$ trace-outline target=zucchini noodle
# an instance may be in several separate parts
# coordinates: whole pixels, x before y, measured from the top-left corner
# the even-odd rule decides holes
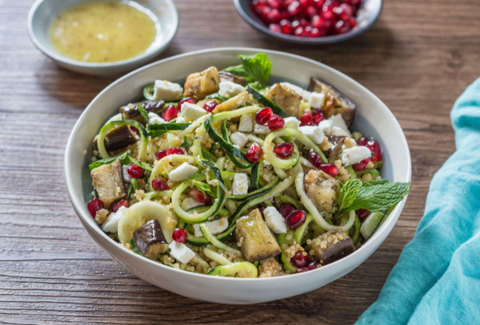
[[[100,131],[97,142],[98,150],[103,159],[110,157],[105,147],[104,143],[106,136],[110,130],[116,127],[125,125],[132,126],[138,129],[140,134],[140,145],[139,152],[137,157],[139,161],[144,161],[146,158],[146,154],[148,143],[148,131],[144,128],[142,124],[134,120],[123,120],[121,121],[113,121],[105,124]]]

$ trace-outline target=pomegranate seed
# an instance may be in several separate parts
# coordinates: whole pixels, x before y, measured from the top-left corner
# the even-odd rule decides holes
[[[322,10],[322,17],[327,20],[330,21],[334,21],[335,19],[335,14],[332,9],[330,9],[324,10],[326,9]]]
[[[283,7],[287,8],[289,5],[295,1],[297,0],[283,0]]]
[[[311,0],[299,0],[300,5],[305,8],[306,8],[312,5],[313,3],[313,1]]]
[[[172,239],[177,242],[183,243],[187,241],[188,236],[186,230],[182,228],[176,228],[173,233],[172,235]]]
[[[210,113],[215,109],[218,104],[216,101],[210,100],[206,102],[205,102],[203,106],[203,107],[206,111]]]
[[[302,9],[299,2],[298,1],[294,1],[288,6],[287,10],[290,15],[291,16],[295,16],[301,13],[301,9]]]
[[[302,268],[298,268],[296,272],[296,273],[300,273],[307,272],[309,269],[306,267],[300,267]]]
[[[189,97],[187,97],[179,101],[178,106],[179,111],[181,112],[183,107],[184,102],[185,103],[188,103],[195,104],[195,100]]]
[[[309,6],[306,10],[307,15],[310,17],[312,17],[318,14],[318,10],[315,6],[311,5],[313,6]]]
[[[285,19],[283,19],[280,23],[280,28],[281,26],[282,33],[287,34],[292,34],[293,32],[293,28],[289,20]]]
[[[336,22],[334,26],[334,32],[337,34],[343,34],[349,31],[350,31],[351,27],[348,21],[340,20]]]
[[[196,188],[192,188],[189,193],[190,197],[196,201],[200,202],[201,203],[206,203],[210,201],[211,200],[211,196],[208,194],[203,192]]]
[[[320,155],[313,151],[310,151],[308,154],[307,159],[317,168],[319,168],[323,163],[322,159],[321,159]]]
[[[344,3],[339,6],[340,7],[335,8],[335,12],[341,21],[342,20],[349,20],[350,17],[352,17],[353,11],[351,6],[345,3]]]
[[[365,137],[361,137],[357,142],[357,145],[360,146],[366,146],[369,140],[367,140],[369,139]]]
[[[275,114],[273,114],[271,118],[268,121],[268,126],[270,130],[274,131],[280,129],[284,127],[285,123],[284,119],[280,116]]]
[[[167,182],[162,179],[158,178],[155,178],[152,182],[152,186],[155,191],[164,191],[169,189]]]
[[[267,2],[269,6],[273,9],[280,9],[281,5],[281,1],[277,0],[268,0]]]
[[[312,114],[313,120],[315,124],[319,124],[321,121],[325,119],[325,111],[320,109],[313,109]]]
[[[348,20],[350,24],[352,29],[357,26],[357,22],[355,18],[354,17],[350,17],[352,18],[348,18],[350,19]]]
[[[295,206],[289,203],[282,203],[279,208],[278,210],[281,215],[285,218],[288,217],[289,214],[295,210]]]
[[[254,4],[252,5],[252,9],[257,15],[261,15],[263,11],[266,6],[263,4]]]
[[[305,114],[300,118],[301,124],[301,126],[310,125],[312,125],[313,121],[313,118],[311,113],[307,111],[307,112],[303,113]]]
[[[371,212],[365,209],[358,209],[360,210],[356,210],[355,212],[359,218],[359,220],[363,223],[370,214]]]
[[[379,143],[375,140],[370,140],[369,142],[368,140],[367,146],[373,153],[373,155],[370,160],[375,162],[379,160],[381,156],[381,148]]]
[[[273,111],[272,110],[270,107],[264,107],[256,113],[255,119],[257,124],[264,125],[266,124],[273,115]]]
[[[314,5],[321,9],[323,6],[325,1],[323,0],[314,0]]]
[[[311,26],[308,26],[304,27],[304,28],[302,36],[307,37],[311,37],[312,35],[312,28]]]
[[[295,29],[294,34],[294,35],[302,37],[303,35],[304,37],[304,28],[301,26],[299,26],[299,27]]]
[[[156,159],[159,160],[160,160],[166,156],[167,156],[167,151],[162,149],[162,150],[157,151],[155,154]]]
[[[100,199],[96,198],[94,198],[88,203],[87,207],[91,215],[95,218],[96,214],[96,212],[104,208],[104,204],[103,203]]]
[[[352,168],[356,171],[361,171],[365,169],[367,164],[370,162],[370,158],[368,158],[366,159],[361,161],[361,162],[351,165]]]
[[[291,25],[294,31],[298,28],[301,27],[300,24],[301,23],[297,20],[295,20],[291,22]]]
[[[184,150],[181,148],[175,147],[171,147],[173,148],[169,148],[166,153],[167,156],[170,155],[178,154],[181,155],[185,154]]]
[[[300,26],[304,27],[304,28],[308,26],[310,26],[310,25],[309,21],[303,18],[299,20],[299,22]]]
[[[129,203],[128,200],[123,199],[116,202],[112,205],[112,210],[113,212],[117,212],[121,207],[128,207]]]
[[[295,210],[290,213],[285,220],[287,227],[294,230],[303,225],[306,219],[306,213],[302,210]]]
[[[318,168],[327,174],[334,178],[338,176],[338,169],[336,165],[332,163],[322,163]]]
[[[322,32],[317,28],[313,27],[315,28],[312,28],[311,35],[311,37],[319,37],[324,36]],[[326,33],[325,34],[326,36]]]
[[[262,11],[260,15],[262,20],[267,23],[268,23],[268,16],[272,10],[270,7],[265,7]]]
[[[281,15],[279,10],[275,9],[272,9],[267,16],[267,22],[274,23],[278,23],[281,19]]]
[[[143,169],[137,165],[135,164],[131,164],[133,165],[129,167],[127,171],[130,176],[130,177],[135,178],[140,178],[143,174]]]
[[[246,153],[246,158],[251,162],[258,162],[262,156],[263,152],[262,148],[261,147],[258,143],[255,142],[251,144]]]
[[[282,143],[278,145],[275,146],[274,151],[277,156],[283,159],[289,158],[292,154],[294,150],[294,144],[290,142],[285,142],[287,143]]]
[[[162,113],[162,118],[166,121],[168,122],[174,119],[178,116],[178,112],[177,108],[173,105],[169,105]]]
[[[292,261],[294,265],[300,268],[303,267],[307,266],[309,258],[308,254],[306,252],[302,251],[297,251],[293,257]]]
[[[317,15],[312,18],[312,26],[317,28],[322,31],[324,30],[326,32],[330,29],[331,25],[331,21]]]
[[[137,134],[138,135],[140,135],[140,133],[138,129],[136,127],[130,126],[131,131]]]
[[[307,267],[309,271],[310,270],[313,270],[317,268],[318,264],[318,262],[316,261],[309,263]]]
[[[279,24],[273,24],[273,23],[269,25],[269,29],[274,32],[276,33],[280,33],[282,32],[281,28]]]
[[[350,0],[350,4],[353,6],[359,5],[361,2],[361,0]]]

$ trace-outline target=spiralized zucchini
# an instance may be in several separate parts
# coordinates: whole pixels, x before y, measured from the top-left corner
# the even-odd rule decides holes
[[[107,135],[109,131],[118,126],[128,125],[134,127],[138,129],[140,134],[140,143],[139,152],[137,157],[139,161],[145,161],[146,157],[146,152],[148,144],[148,131],[144,128],[142,124],[134,120],[124,120],[120,121],[111,121],[104,125],[100,131],[97,142],[98,150],[103,159],[110,157],[108,153],[105,148],[104,142]]]

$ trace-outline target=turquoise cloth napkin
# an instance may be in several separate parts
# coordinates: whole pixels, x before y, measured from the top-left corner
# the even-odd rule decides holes
[[[480,323],[480,79],[477,79],[456,102],[451,113],[451,117],[456,136],[456,151],[435,175],[431,183],[424,215],[411,242],[405,247],[396,265],[389,276],[377,300],[359,319],[356,324],[443,324],[447,325],[458,324],[467,325]]]

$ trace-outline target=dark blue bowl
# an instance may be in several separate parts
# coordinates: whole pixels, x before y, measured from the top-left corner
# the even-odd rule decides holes
[[[358,25],[350,31],[344,34],[313,38],[301,37],[272,32],[251,9],[252,0],[234,0],[235,6],[239,14],[245,21],[256,29],[275,38],[290,42],[304,44],[327,44],[341,42],[358,36],[370,29],[378,18],[381,12],[383,1],[381,0],[363,0],[360,7],[357,17],[357,21]]]

